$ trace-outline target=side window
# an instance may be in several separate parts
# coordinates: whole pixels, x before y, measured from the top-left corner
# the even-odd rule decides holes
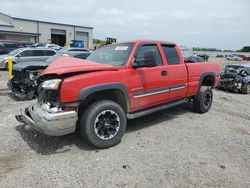
[[[44,56],[45,55],[43,50],[32,50],[32,55],[35,56]]]
[[[55,52],[50,50],[46,50],[45,52],[45,56],[51,56],[55,55]]]
[[[20,53],[21,58],[22,57],[28,57],[32,56],[31,50],[27,50]]]
[[[173,46],[163,45],[162,47],[166,57],[168,65],[171,65],[180,64],[180,60],[176,49],[175,46]]]
[[[162,61],[158,48],[156,44],[151,44],[147,45],[148,44],[140,46],[136,54],[135,59],[137,60],[141,60],[145,59],[144,55],[146,54],[144,53],[151,52],[155,53],[156,59],[156,63],[159,67],[160,66],[163,64]]]

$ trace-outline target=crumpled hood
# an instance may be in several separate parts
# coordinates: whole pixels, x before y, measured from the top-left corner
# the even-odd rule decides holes
[[[33,62],[27,62],[15,64],[13,67],[13,70],[17,71],[30,70],[34,70],[45,69],[49,64],[43,61],[35,61]]]
[[[64,75],[62,74],[81,72],[95,71],[112,70],[117,70],[120,68],[111,65],[107,65],[93,62],[92,61],[75,58],[69,57],[59,57],[43,71],[42,76],[44,76],[49,74]]]

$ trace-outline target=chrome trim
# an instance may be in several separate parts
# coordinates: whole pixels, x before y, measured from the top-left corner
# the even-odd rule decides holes
[[[147,96],[149,96],[162,93],[169,92],[170,90],[171,89],[167,89],[165,90],[164,90],[156,92],[149,93],[135,96],[132,98],[139,98]]]
[[[170,89],[172,91],[181,90],[179,89],[184,89],[185,87],[186,86],[181,86],[179,87],[178,87]]]
[[[171,87],[158,91],[155,91],[148,93],[136,95],[133,96],[134,99],[140,98],[153,95],[164,93],[171,91],[181,90],[182,89],[186,88],[185,85],[183,85],[179,86],[181,85],[177,86]]]

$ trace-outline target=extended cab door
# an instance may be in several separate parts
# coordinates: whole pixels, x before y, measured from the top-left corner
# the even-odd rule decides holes
[[[168,100],[169,96],[168,89],[168,76],[166,72],[166,67],[163,62],[160,53],[159,48],[159,44],[154,43],[152,44],[143,44],[139,45],[135,53],[133,62],[139,62],[143,65],[143,61],[148,59],[145,54],[154,53],[155,57],[155,66],[151,67],[145,67],[143,66],[135,68],[131,66],[128,70],[129,91],[131,100],[131,110],[133,111],[138,110],[159,104]]]
[[[165,57],[163,60],[167,63],[166,69],[168,74],[167,78],[168,86],[170,87],[169,96],[169,100],[174,100],[178,99],[185,98],[188,88],[188,75],[187,68],[185,64],[180,51],[178,47],[174,44],[161,44],[162,50]]]

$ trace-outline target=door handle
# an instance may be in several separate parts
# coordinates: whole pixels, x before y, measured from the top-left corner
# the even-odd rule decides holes
[[[162,70],[164,71],[161,71],[161,75],[163,76],[167,76],[168,72],[166,70]]]

